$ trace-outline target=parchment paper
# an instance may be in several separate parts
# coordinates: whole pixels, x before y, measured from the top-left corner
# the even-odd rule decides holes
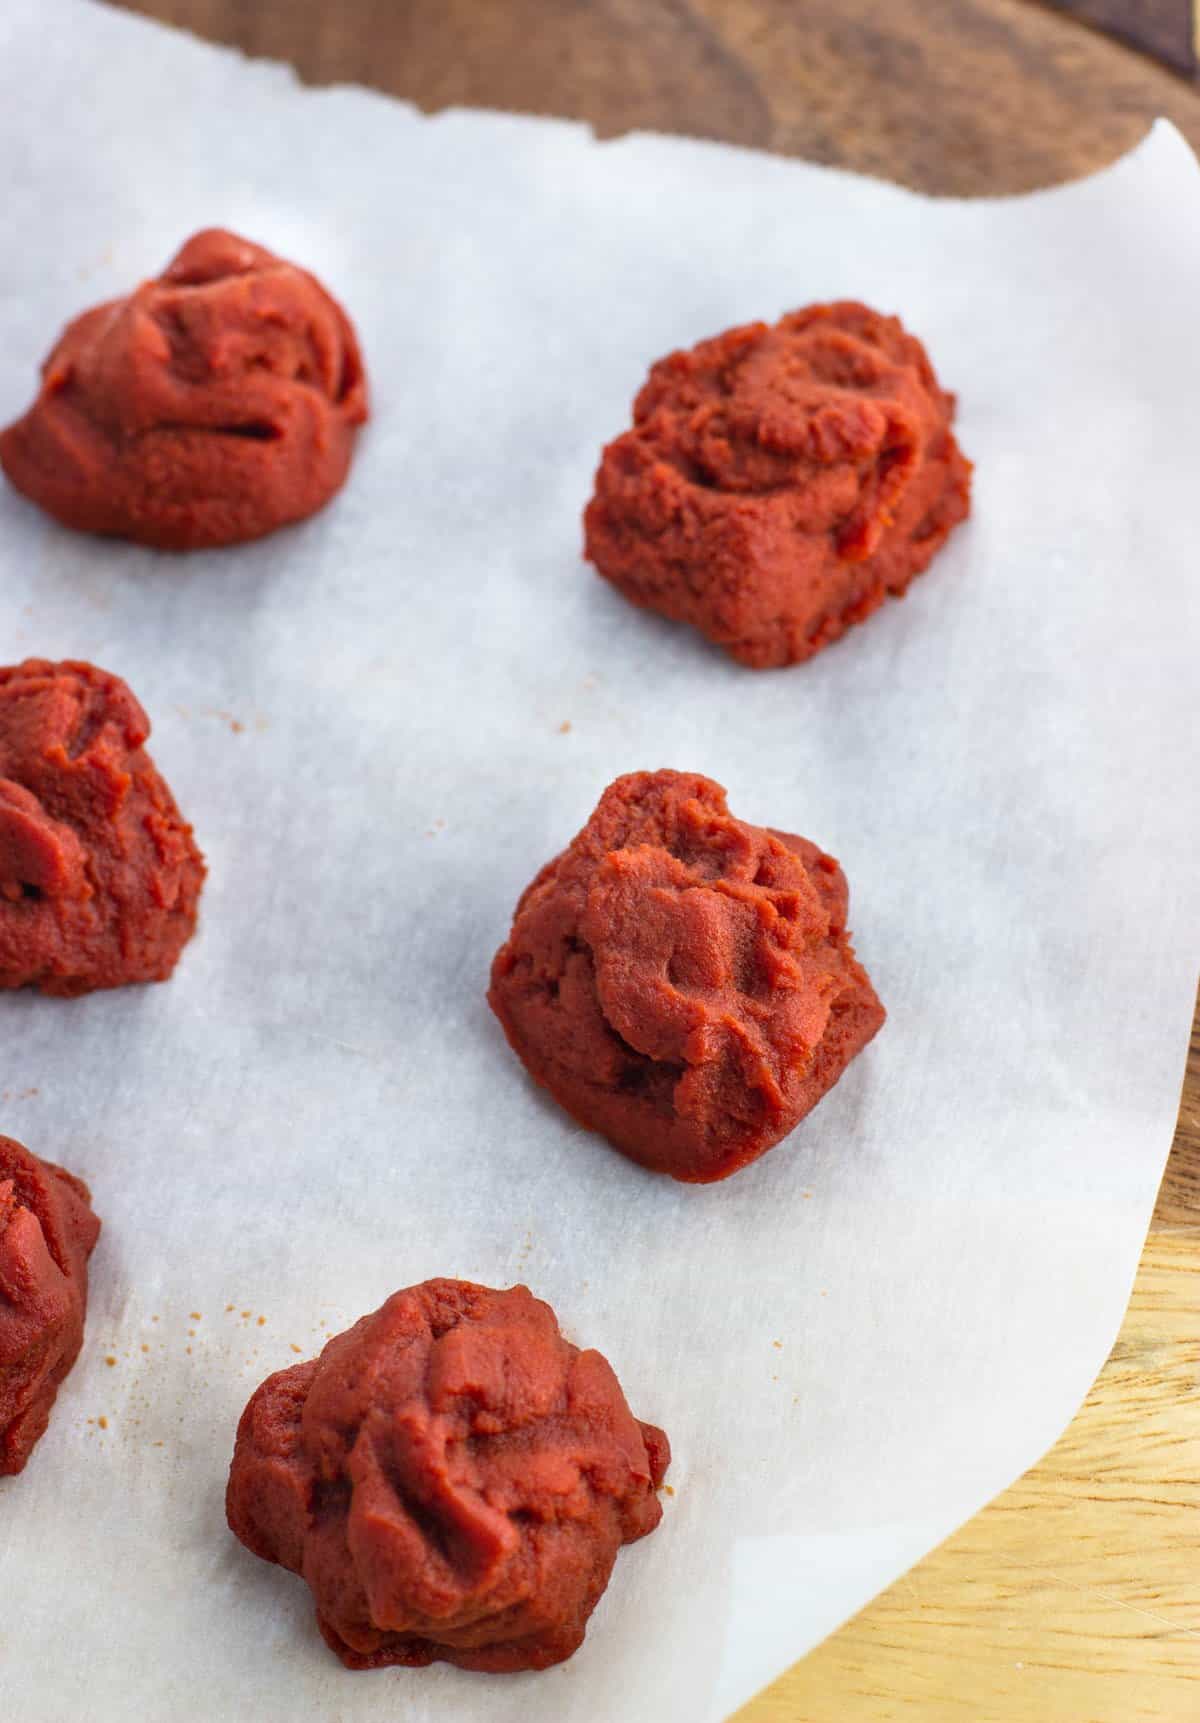
[[[645,136],[600,145],[578,127],[457,111],[432,119],[365,92],[301,90],[291,76],[87,4],[8,0],[0,17],[0,418],[24,409],[40,358],[67,316],[157,270],[191,229],[223,222],[316,269],[346,301],[365,341],[375,410],[345,495],[314,523],[239,552],[174,558],[67,535],[7,490],[0,497],[0,658],[83,656],[126,675],[154,719],[152,746],[211,862],[201,930],[171,984],[64,1002],[0,999],[0,1128],[88,1177],[103,1219],[85,1351],[26,1475],[0,1485],[0,1680],[5,1714],[38,1719],[364,1720],[400,1714],[411,1723],[716,1720],[821,1638],[1040,1456],[1070,1418],[1117,1331],[1173,1129],[1196,973],[1196,491],[1200,433],[1200,173],[1168,126],[1106,175],[1018,202],[951,204],[753,153]],[[580,1654],[540,1677],[344,1673],[318,1640],[302,1583],[249,1557],[224,1529],[222,1495],[236,1418],[252,1386],[403,1286],[438,1273],[533,1285],[576,1338],[611,1357],[636,1412],[668,1428],[676,1454],[662,1530],[623,1555]],[[538,1098],[484,1005],[487,967],[527,878],[576,831],[614,774],[667,764],[715,775],[739,816],[809,834],[846,865],[857,945],[891,1013],[885,1030],[794,1138],[727,1184],[693,1190],[639,1171]],[[580,515],[596,460],[654,356],[733,324],[839,294],[900,311],[961,397],[960,437],[978,464],[975,515],[909,595],[803,669],[755,675],[617,597],[580,563]]]

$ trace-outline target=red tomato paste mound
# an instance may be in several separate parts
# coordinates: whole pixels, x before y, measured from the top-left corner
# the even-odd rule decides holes
[[[607,1360],[564,1341],[552,1310],[521,1286],[502,1292],[457,1280],[437,1279],[394,1294],[380,1309],[328,1343],[320,1357],[270,1376],[253,1395],[240,1421],[227,1493],[228,1524],[250,1551],[302,1575],[313,1592],[321,1633],[348,1668],[426,1664],[437,1659],[482,1672],[540,1669],[569,1657],[583,1640],[588,1618],[608,1583],[618,1549],[656,1528],[662,1512],[656,1494],[670,1458],[665,1435],[633,1417]]]
[[[562,854],[543,867],[519,901],[509,939],[495,957],[489,999],[513,1047],[532,1075],[582,1124],[601,1133],[630,1158],[686,1182],[724,1179],[777,1143],[812,1109],[883,1023],[886,1014],[852,948],[846,925],[848,892],[839,864],[803,838],[746,824],[730,815],[722,787],[700,775],[663,771],[623,776],[606,790],[589,822]]]
[[[876,609],[888,594],[901,595],[969,510],[970,467],[950,430],[955,399],[940,388],[924,348],[899,322],[854,302],[797,310],[773,326],[759,323],[737,328],[657,362],[635,402],[633,426],[605,449],[585,518],[585,552],[601,574],[634,603],[691,624],[748,666],[763,668],[806,660]]]
[[[166,980],[195,927],[205,864],[169,790],[144,748],[151,724],[123,680],[87,663],[30,660],[0,670],[0,990],[31,986],[47,994],[74,995],[127,983]]]
[[[20,1473],[46,1429],[59,1386],[67,1376],[82,1346],[87,1299],[87,1264],[101,1227],[91,1208],[87,1185],[55,1165],[40,1161],[16,1141],[0,1135],[0,1474]]]
[[[159,278],[145,282],[126,298],[90,309],[69,324],[43,366],[41,391],[25,416],[0,435],[0,464],[15,487],[68,527],[177,550],[228,545],[256,538],[317,512],[338,490],[346,477],[358,428],[367,417],[366,385],[356,335],[344,311],[313,276],[232,233],[209,229],[191,238]]]

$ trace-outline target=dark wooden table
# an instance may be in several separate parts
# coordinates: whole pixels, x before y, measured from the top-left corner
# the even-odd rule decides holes
[[[1156,63],[1050,8],[1019,0],[119,0],[128,8],[293,64],[310,82],[351,81],[372,85],[431,109],[462,103],[586,119],[603,135],[641,126],[722,139],[879,174],[934,192],[965,194],[1024,190],[1090,171],[1131,147],[1156,114],[1167,114],[1200,146],[1200,92]],[[1093,11],[1153,15],[1179,0],[1090,0]]]
[[[460,103],[587,119],[604,136],[639,126],[721,139],[878,174],[931,192],[962,195],[1022,191],[1095,170],[1126,150],[1164,113],[1200,148],[1200,88],[1060,11],[1021,0],[117,0],[121,5],[257,54],[291,61],[306,80],[368,83],[431,110]],[[1056,1450],[998,1501],[746,1710],[742,1723],[1182,1723],[1200,1716],[1200,1422],[1195,1349],[1200,1327],[1200,1040],[1195,1031],[1178,1132],[1125,1328],[1087,1403]],[[1187,60],[1186,0],[1078,0],[1075,9],[1141,29],[1144,39]]]

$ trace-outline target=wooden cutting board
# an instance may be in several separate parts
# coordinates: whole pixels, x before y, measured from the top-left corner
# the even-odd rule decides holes
[[[1157,114],[1169,115],[1200,151],[1200,89],[1060,11],[1019,0],[117,0],[126,7],[261,54],[292,61],[306,80],[372,84],[431,109],[458,103],[584,118],[605,136],[638,126],[719,138],[886,176],[927,191],[965,195],[1021,191],[1094,170],[1134,145]],[[741,1723],[1190,1723],[1200,1713],[1200,1041],[1197,1019],[1176,1141],[1124,1328],[1085,1406],[1052,1454],[964,1529],[738,1715]],[[1127,27],[1187,63],[1186,0],[1063,0],[1068,7]]]

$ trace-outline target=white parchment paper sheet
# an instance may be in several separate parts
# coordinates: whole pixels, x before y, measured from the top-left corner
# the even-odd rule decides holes
[[[226,223],[318,270],[357,318],[374,386],[374,414],[345,495],[314,523],[238,553],[173,558],[67,535],[7,490],[0,498],[0,658],[83,656],[126,675],[154,719],[152,747],[211,861],[201,932],[170,985],[64,1002],[0,999],[0,1128],[89,1177],[103,1218],[86,1349],[27,1474],[0,1486],[0,1676],[5,1712],[38,1721],[406,1717],[412,1723],[716,1720],[814,1643],[1040,1456],[1071,1416],[1118,1328],[1173,1128],[1194,986],[1197,918],[1195,491],[1200,440],[1200,173],[1170,128],[1092,182],[1016,202],[951,204],[749,152],[642,136],[600,145],[571,125],[456,112],[432,119],[365,92],[301,90],[291,76],[90,5],[7,0],[0,18],[0,418],[24,409],[40,357],[67,316],[157,270],[193,228]],[[668,1428],[676,1456],[662,1530],[624,1555],[580,1654],[541,1677],[344,1673],[317,1639],[304,1586],[246,1555],[225,1530],[221,1498],[236,1418],[253,1384],[405,1285],[437,1273],[533,1285],[576,1338],[609,1354],[638,1413]],[[639,1171],[538,1098],[484,1005],[485,974],[520,890],[620,771],[668,764],[715,775],[741,817],[807,833],[845,862],[858,947],[891,1013],[886,1029],[795,1137],[728,1184],[692,1190]],[[901,312],[961,398],[960,437],[978,464],[975,515],[909,595],[803,669],[755,675],[619,599],[580,563],[580,515],[596,460],[654,356],[729,325],[840,294]]]

